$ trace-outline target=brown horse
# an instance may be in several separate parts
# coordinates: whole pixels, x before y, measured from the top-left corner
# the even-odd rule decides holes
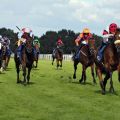
[[[63,55],[63,53],[61,49],[57,48],[55,51],[55,55],[56,56],[52,55],[52,59],[53,57],[52,66],[54,61],[56,58],[57,70],[60,66],[62,68]]]
[[[21,82],[19,78],[20,66],[21,64],[22,68],[24,80],[23,81],[24,84],[28,83],[29,85],[30,75],[30,74],[32,67],[34,59],[34,56],[32,44],[32,38],[30,38],[25,42],[27,43],[23,46],[21,58],[22,59],[21,62],[17,56],[17,52],[15,52],[14,60],[15,60],[17,75],[17,83],[20,83]],[[26,68],[28,68],[28,73],[27,75],[26,73]],[[26,74],[27,76],[27,80],[26,78]]]
[[[89,40],[88,45],[84,45],[81,49],[79,53],[80,59],[78,60],[74,60],[74,71],[73,78],[76,79],[76,72],[78,63],[81,63],[82,65],[82,75],[80,80],[79,81],[81,84],[84,80],[84,84],[86,81],[86,69],[89,67],[91,67],[91,72],[93,79],[93,83],[97,83],[96,82],[94,74],[94,59],[95,45],[95,40]]]
[[[113,42],[108,44],[104,51],[103,58],[103,62],[102,64],[98,63],[96,63],[97,67],[97,72],[100,82],[100,84],[102,91],[101,90],[102,94],[105,94],[106,90],[106,87],[107,81],[110,77],[110,87],[109,91],[112,93],[114,93],[114,89],[113,84],[112,75],[115,70],[118,70],[118,79],[120,82],[120,30],[117,30],[117,31],[114,37],[115,37],[115,41],[113,44]],[[103,80],[102,76],[103,72],[105,74],[105,78]]]
[[[2,61],[1,65],[2,69],[1,67],[2,70],[6,70],[6,66],[7,68],[6,64],[7,54],[6,56],[7,49],[6,45],[3,45],[2,48]]]
[[[40,48],[38,44],[35,44],[34,48],[35,54],[34,52],[35,56],[34,62],[36,62],[35,68],[37,68],[38,64],[39,56],[40,52]],[[34,66],[34,65],[33,64],[33,66]]]

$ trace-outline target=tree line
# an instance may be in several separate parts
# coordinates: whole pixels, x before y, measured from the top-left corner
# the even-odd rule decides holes
[[[80,33],[75,33],[74,31],[70,30],[63,29],[57,32],[55,31],[48,31],[40,37],[36,36],[35,37],[35,38],[39,39],[41,46],[40,51],[42,51],[40,52],[44,54],[48,54],[52,53],[53,49],[56,47],[56,43],[59,37],[61,37],[62,40],[64,44],[63,50],[65,54],[70,54],[72,50],[73,51],[75,47],[75,41],[74,41]],[[17,40],[17,37],[18,33],[15,33],[13,30],[5,28],[1,28],[0,31],[0,35],[5,36],[7,36],[10,40],[11,42],[10,47],[13,52],[14,52],[16,47],[18,47],[15,44]],[[95,34],[93,34],[93,38],[94,37],[96,41],[95,44],[97,48],[101,43],[102,39],[102,37]]]

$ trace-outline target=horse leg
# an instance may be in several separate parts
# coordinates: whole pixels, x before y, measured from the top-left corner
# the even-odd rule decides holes
[[[19,66],[18,64],[16,68],[17,72],[17,83],[20,83],[19,76],[19,71],[20,73]]]
[[[60,60],[60,66],[62,69],[62,60]]]
[[[112,71],[110,74],[110,90],[109,88],[110,93],[114,93],[114,90],[112,78]]]
[[[55,58],[53,57],[52,61],[52,65],[53,65]]]
[[[120,83],[120,64],[118,67],[118,80]]]
[[[118,80],[120,83],[120,68],[118,71]]]
[[[38,66],[38,57],[36,63],[36,69]]]
[[[31,66],[29,69],[28,67],[28,71],[27,80],[28,85],[29,83],[30,77],[30,73],[32,68]]]
[[[82,76],[80,80],[79,81],[81,84],[84,79],[84,85],[86,81],[86,68],[83,64],[82,69]]]
[[[110,74],[111,73],[107,72],[103,82],[104,88],[105,91],[106,89],[107,80],[110,78]]]
[[[81,84],[84,78],[84,68],[82,64],[82,75],[80,80],[79,81]]]
[[[26,83],[26,66],[25,66],[21,69],[23,69],[23,76],[24,78],[23,83]]]
[[[74,61],[74,70],[73,79],[76,79],[76,74],[77,66],[79,62]]]
[[[19,77],[20,67],[19,69],[19,64],[16,60],[15,62],[17,75],[17,83],[20,83]]]
[[[102,89],[101,93],[104,94],[105,94],[104,84],[103,83],[102,73],[100,69],[98,67],[97,69],[97,73],[100,83],[101,89]]]
[[[56,59],[57,66],[57,70],[59,66],[59,60]]]
[[[93,83],[96,84],[96,81],[94,73],[94,65],[95,64],[91,65],[91,72],[93,79]]]
[[[36,63],[35,68],[37,68],[37,60],[34,62]]]

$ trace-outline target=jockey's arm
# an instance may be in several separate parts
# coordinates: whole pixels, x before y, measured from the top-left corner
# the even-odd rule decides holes
[[[75,42],[76,46],[80,46],[79,45],[81,38],[79,35],[76,40],[75,38]]]

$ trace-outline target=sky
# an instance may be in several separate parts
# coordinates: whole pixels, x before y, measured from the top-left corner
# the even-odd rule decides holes
[[[102,34],[103,29],[107,29],[110,23],[114,22],[120,25],[120,9],[119,4],[120,6],[120,0],[0,0],[0,28],[4,27],[12,29],[16,32],[19,32],[17,28],[15,27],[17,26],[20,28],[28,27],[32,29],[34,34],[38,36],[45,34],[45,32],[50,30],[57,31],[61,30],[62,29],[68,29],[72,30],[76,32],[80,32],[86,27],[90,29],[92,33],[94,33],[100,35]]]

